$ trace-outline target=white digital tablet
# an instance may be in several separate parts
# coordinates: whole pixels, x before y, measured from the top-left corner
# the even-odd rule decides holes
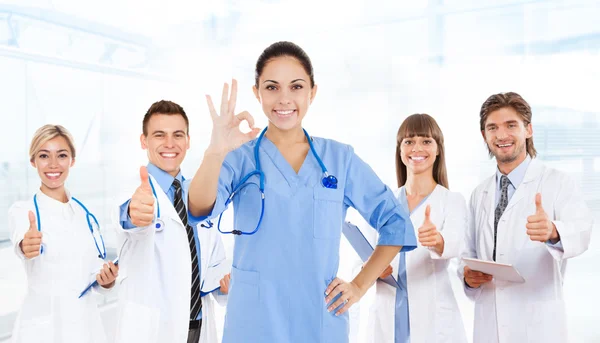
[[[467,265],[471,270],[478,271],[488,274],[492,275],[495,279],[504,281],[508,281],[518,283],[524,283],[525,279],[521,276],[515,267],[510,264],[505,264],[499,263],[492,261],[481,260],[472,258],[463,257],[462,259]]]

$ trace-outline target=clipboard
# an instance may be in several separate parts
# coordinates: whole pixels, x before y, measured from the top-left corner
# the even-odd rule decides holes
[[[205,272],[204,279],[201,285],[201,297],[205,296],[220,288],[220,280],[227,274],[231,273],[232,260],[225,259],[216,265],[208,267]]]
[[[342,232],[351,245],[358,254],[362,261],[365,262],[369,259],[375,249],[369,240],[364,236],[359,227],[349,222],[345,222],[342,227]],[[393,287],[401,289],[401,287],[397,279],[395,278],[393,272],[392,275],[382,279],[379,279]]]
[[[495,279],[499,280],[512,282],[519,283],[524,283],[525,279],[521,276],[517,269],[511,264],[506,264],[498,263],[493,261],[489,261],[465,257],[461,258],[467,265],[470,269],[492,275]]]
[[[88,285],[81,293],[78,297],[78,299],[80,298],[86,293],[94,286],[95,286],[98,284],[97,280],[95,280],[89,284]],[[114,265],[118,265],[119,260],[118,256],[113,262]]]

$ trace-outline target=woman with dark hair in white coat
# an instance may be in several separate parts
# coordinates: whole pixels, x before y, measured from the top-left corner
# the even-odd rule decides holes
[[[380,280],[376,284],[376,297],[370,320],[373,330],[372,341],[380,343],[431,342],[466,343],[466,335],[456,299],[452,290],[448,272],[449,260],[458,256],[463,238],[463,233],[467,225],[467,212],[465,200],[459,193],[449,191],[445,162],[443,135],[435,120],[427,114],[414,114],[405,119],[398,131],[396,155],[396,170],[399,189],[395,192],[400,203],[409,214],[414,227],[418,229],[418,247],[412,252],[398,254],[381,278],[385,278],[393,273],[402,288],[396,288]]]

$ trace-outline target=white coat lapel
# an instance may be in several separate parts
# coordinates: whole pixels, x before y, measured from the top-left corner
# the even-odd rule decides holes
[[[496,182],[495,177],[491,177],[489,182],[487,186],[482,193],[482,199],[483,219],[485,220],[487,219],[488,228],[491,228],[493,234],[494,223],[495,213],[495,206]]]
[[[166,223],[168,219],[171,219],[179,224],[182,228],[184,227],[182,222],[175,210],[173,205],[169,199],[156,180],[150,175],[156,192],[157,200],[160,205],[160,211],[161,211],[160,215],[162,220]]]
[[[521,209],[520,215],[524,220],[528,216],[534,214],[534,204],[535,194],[540,191],[540,187],[544,171],[544,167],[543,164],[539,163],[533,158],[529,166],[524,179],[520,187],[522,198],[525,198],[525,202],[516,209]],[[518,247],[517,254],[523,250],[522,248],[525,243],[529,241],[529,237],[526,233],[526,227],[522,227],[520,232],[515,232],[514,246]],[[529,208],[531,212],[527,212]]]

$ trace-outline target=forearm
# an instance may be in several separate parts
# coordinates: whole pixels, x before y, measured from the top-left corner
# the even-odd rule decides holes
[[[374,283],[403,247],[399,246],[385,246],[379,245],[374,249],[373,253],[360,272],[354,279],[352,282],[365,291]]]
[[[196,217],[206,216],[210,213],[216,200],[217,194],[220,171],[226,154],[213,152],[208,149],[205,153],[203,161],[198,169],[191,182],[188,195],[188,204],[190,213]]]

